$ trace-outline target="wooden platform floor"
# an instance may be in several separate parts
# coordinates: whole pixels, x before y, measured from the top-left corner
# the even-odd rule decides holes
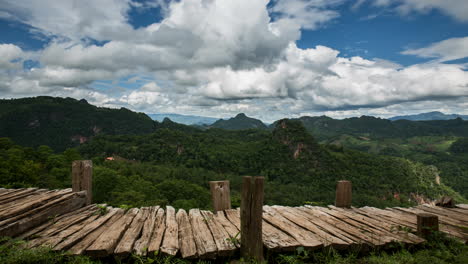
[[[85,193],[72,193],[70,189],[62,190],[24,189],[0,189],[0,236],[8,236],[29,240],[28,247],[47,245],[56,250],[65,250],[73,254],[82,254],[99,257],[103,257],[111,255],[126,256],[132,253],[140,255],[151,255],[157,253],[180,256],[184,258],[213,258],[232,255],[238,250],[240,238],[240,223],[239,210],[232,209],[214,214],[209,211],[194,209],[187,211],[181,209],[177,211],[169,206],[162,208],[158,206],[131,209],[127,210],[97,205],[84,206],[86,197]],[[343,209],[332,206],[326,207],[303,206],[299,207],[271,206],[263,206],[263,242],[266,248],[273,251],[291,251],[298,247],[309,249],[316,249],[324,247],[333,247],[338,249],[384,247],[393,243],[415,244],[424,243],[423,239],[413,234],[416,228],[416,215],[423,212],[438,215],[441,231],[466,243],[468,239],[468,205],[459,205],[455,208],[444,208],[424,205],[411,208],[395,208],[379,209],[370,207]]]

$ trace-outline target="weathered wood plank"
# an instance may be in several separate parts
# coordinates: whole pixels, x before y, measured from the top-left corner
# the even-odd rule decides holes
[[[148,253],[151,257],[152,256],[159,252],[162,241],[165,233],[166,227],[166,222],[165,211],[161,208],[160,208],[157,213],[152,236],[148,246]]]
[[[468,204],[456,204],[456,207],[459,208],[463,209],[468,210]]]
[[[413,244],[417,244],[425,242],[425,240],[411,233],[400,230],[395,225],[391,224],[386,221],[379,221],[369,217],[363,214],[356,213],[351,209],[344,209],[333,207],[332,208],[359,222],[380,231],[383,234],[391,238],[396,239],[401,242]]]
[[[93,204],[93,205],[86,206],[74,211],[66,213],[56,217],[53,221],[48,221],[23,233],[19,236],[16,237],[19,239],[26,239],[30,238],[34,236],[35,237],[41,232],[60,221],[62,221],[69,218],[88,210],[91,210],[97,206]]]
[[[384,244],[383,242],[377,239],[367,232],[347,223],[347,222],[326,213],[316,207],[311,207],[306,205],[305,207],[306,211],[312,214],[327,223],[334,228],[343,231],[346,236],[354,240],[358,244],[365,244],[372,247],[376,246],[380,246]]]
[[[87,255],[97,257],[104,257],[112,254],[120,239],[123,235],[140,209],[132,208],[109,228],[108,232],[104,233],[95,240],[92,245],[87,248],[84,252]]]
[[[16,216],[20,215],[25,212],[31,211],[33,209],[41,206],[48,203],[48,202],[63,196],[72,192],[68,191],[51,191],[34,196],[32,199],[29,199],[24,202],[20,204],[16,204],[8,208],[2,208],[2,211],[0,213],[0,223],[5,224],[3,220]]]
[[[151,238],[153,234],[156,218],[157,213],[159,208],[159,206],[150,207],[150,209],[149,214],[143,226],[142,234],[141,236],[135,243],[133,251],[138,255],[142,256],[146,256],[147,254],[148,246]]]
[[[114,255],[121,257],[126,257],[132,253],[134,242],[140,237],[143,226],[148,216],[149,212],[149,208],[141,208],[138,213],[134,218],[128,229],[126,231],[123,236],[118,243],[114,251]]]
[[[278,213],[272,208],[269,206],[264,206],[263,209],[264,213],[263,214],[263,219],[270,223],[272,225],[278,228],[284,232],[288,234],[294,238],[305,248],[310,249],[314,249],[318,248],[323,247],[323,243],[317,239],[317,236],[313,233],[307,230],[302,227],[298,226],[284,217]]]
[[[216,256],[217,248],[216,244],[210,231],[207,225],[206,221],[201,214],[199,209],[190,209],[189,212],[189,219],[192,226],[192,231],[193,229],[195,243],[197,247],[197,253],[200,258],[213,258]]]
[[[4,201],[12,198],[15,199],[18,197],[22,197],[23,195],[27,195],[27,194],[36,192],[39,189],[37,188],[28,188],[26,189],[18,189],[5,193],[4,192],[1,196],[0,194],[0,204],[4,204]]]
[[[374,226],[371,226],[363,222],[363,218],[353,215],[346,214],[346,213],[335,208],[319,208],[324,212],[333,216],[355,227],[364,232],[367,232],[369,235],[371,237],[378,241],[375,245],[383,245],[399,241],[399,239],[394,237],[394,236],[386,233]]]
[[[235,243],[231,243],[230,237],[228,233],[221,224],[217,223],[214,219],[213,213],[208,211],[200,211],[205,220],[210,230],[217,247],[217,254],[220,256],[229,256],[233,255],[233,254],[236,249]]]
[[[183,258],[193,258],[197,257],[197,252],[196,245],[194,239],[192,227],[189,220],[188,216],[185,210],[179,209],[176,215],[178,226],[178,230],[179,234],[178,234],[180,253]]]
[[[298,211],[292,210],[294,209],[290,207],[280,206],[272,206],[273,209],[284,217],[297,225],[302,227],[310,231],[316,235],[317,239],[321,241],[324,246],[331,246],[338,249],[344,249],[350,246],[350,243],[345,241],[326,232],[321,229],[315,224],[305,217]]]
[[[216,222],[220,224],[221,224],[228,234],[231,239],[240,239],[240,230],[226,218],[224,211],[219,211],[213,215]],[[239,246],[238,242],[236,246],[239,247],[240,245]]]
[[[35,236],[36,238],[31,239],[28,243],[28,247],[32,248],[43,244],[52,240],[55,235],[65,230],[71,226],[78,224],[84,221],[93,216],[93,215],[96,210],[87,210],[89,211],[84,211],[80,213],[72,215],[69,217],[56,221],[52,220],[54,223],[53,225],[39,233]],[[49,246],[56,246],[52,243],[48,243]]]
[[[74,193],[55,200],[47,204],[37,208],[28,213],[27,216],[17,221],[4,226],[0,226],[0,236],[5,236],[14,237],[22,233],[47,221],[51,217],[69,212],[80,208],[85,205],[85,200],[86,196],[85,192],[77,192],[79,193]]]
[[[47,190],[41,189],[37,189],[37,190],[23,194],[8,198],[3,199],[0,203],[0,210],[6,210],[13,207],[24,204],[26,202],[31,199],[33,199],[38,195],[48,192],[53,192]]]
[[[362,239],[356,236],[354,236],[336,227],[337,222],[333,221],[325,221],[323,218],[330,220],[333,220],[330,216],[325,214],[321,212],[315,213],[315,212],[304,207],[298,207],[294,208],[297,213],[309,219],[313,223],[326,232],[332,235],[337,237],[353,246],[357,245],[362,243]]]
[[[464,226],[464,223],[455,219],[442,215],[438,214],[435,214],[439,217],[439,221],[444,224],[447,225],[454,227],[457,229],[460,229],[459,232],[464,233],[468,233],[468,231],[459,228],[462,226]],[[418,208],[406,208],[396,207],[394,209],[411,213],[417,215],[417,214],[421,214],[428,213],[428,211],[422,210]]]
[[[175,256],[177,253],[179,248],[178,241],[178,227],[174,208],[170,206],[166,206],[166,229],[164,234],[164,238],[160,249],[161,252],[166,254]]]
[[[76,233],[60,243],[53,248],[56,250],[66,250],[74,255],[80,255],[84,253],[85,249],[89,247],[93,243],[103,234],[109,232],[110,229],[115,222],[122,218],[124,214],[124,210],[119,208],[111,208],[106,214],[91,224],[88,225],[80,231],[82,232]]]
[[[289,235],[285,233],[279,229],[273,226],[264,220],[263,219],[262,228],[262,241],[266,248],[273,251],[277,252],[288,251],[294,251],[298,247],[302,245],[295,239]],[[238,228],[240,228],[240,214],[239,210],[226,210],[225,213],[228,220],[234,225]]]
[[[444,216],[452,219],[457,221],[464,226],[468,227],[468,218],[464,215],[457,213],[453,212],[442,207],[438,207],[426,205],[422,205],[415,207],[429,213],[435,214],[439,216]]]

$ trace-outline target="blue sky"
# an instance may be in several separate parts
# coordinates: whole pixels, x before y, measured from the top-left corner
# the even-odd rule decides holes
[[[0,0],[0,98],[12,98],[41,95],[64,96],[86,99],[93,104],[110,107],[124,107],[148,113],[172,113],[226,117],[242,112],[269,122],[279,118],[323,114],[338,118],[364,115],[389,116],[430,111],[439,111],[468,114],[468,2],[464,0],[279,0],[275,1],[186,0],[177,1],[161,0],[39,1]]]

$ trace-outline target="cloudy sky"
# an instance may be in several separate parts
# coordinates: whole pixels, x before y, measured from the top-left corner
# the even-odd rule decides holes
[[[229,117],[241,112],[268,122],[284,117],[325,114],[337,118],[364,115],[389,116],[438,110],[448,113],[468,114],[468,0],[182,0],[178,1],[160,0],[0,0],[0,98],[13,98],[43,95],[83,98],[96,105],[112,107],[124,107],[148,113],[173,113],[223,117]]]

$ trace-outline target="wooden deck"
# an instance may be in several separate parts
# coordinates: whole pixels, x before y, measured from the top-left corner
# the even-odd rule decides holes
[[[132,253],[140,255],[151,255],[157,253],[180,256],[184,258],[213,258],[232,255],[238,250],[240,238],[240,218],[238,209],[226,210],[215,214],[209,211],[194,209],[188,211],[175,209],[169,206],[162,208],[158,206],[131,209],[126,211],[122,209],[96,205],[86,206],[86,195],[83,191],[74,193],[70,190],[50,190],[32,189],[0,189],[0,236],[8,236],[29,240],[28,247],[47,245],[56,250],[65,250],[73,254],[82,254],[99,257],[103,257],[111,255],[126,256]],[[409,232],[416,230],[416,215],[423,212],[438,215],[441,231],[466,243],[468,239],[468,205],[460,205],[455,208],[444,208],[424,205],[411,208],[395,208],[379,209],[370,207],[343,209],[332,206],[324,207],[303,206],[299,207],[263,206],[263,242],[266,249],[274,251],[291,251],[298,247],[309,249],[316,249],[324,247],[333,247],[338,249],[378,247],[384,247],[392,243],[416,244],[423,243],[423,239]]]

